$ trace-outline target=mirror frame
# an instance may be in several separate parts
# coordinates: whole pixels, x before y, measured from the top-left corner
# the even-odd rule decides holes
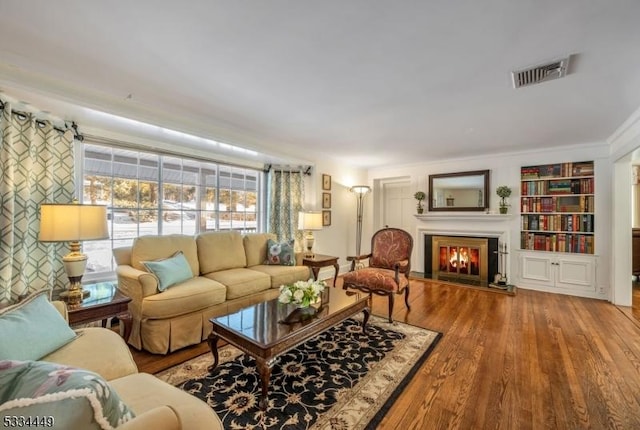
[[[453,211],[484,211],[489,208],[490,170],[479,170],[477,171],[471,171],[429,175],[428,196],[429,201],[428,204],[428,210],[436,212],[440,211],[444,211],[448,212]],[[483,205],[482,207],[433,207],[433,201],[432,196],[434,195],[433,188],[433,183],[434,179],[461,177],[464,176],[482,176],[484,184]]]

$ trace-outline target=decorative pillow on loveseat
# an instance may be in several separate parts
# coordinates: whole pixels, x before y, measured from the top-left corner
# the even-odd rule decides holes
[[[281,242],[279,243],[271,239],[268,239],[267,244],[267,259],[264,264],[271,265],[283,265],[292,266],[296,264],[295,258],[294,245],[295,241],[293,239],[288,241]]]
[[[37,292],[16,304],[0,310],[0,359],[31,360],[38,360],[75,339],[76,334],[48,299],[51,290],[46,289]]]
[[[2,360],[0,364],[0,416],[32,417],[42,421],[28,427],[70,429],[91,429],[110,430],[117,427],[135,416],[133,412],[123,403],[118,395],[101,376],[95,373],[85,370],[42,361],[24,361]]]

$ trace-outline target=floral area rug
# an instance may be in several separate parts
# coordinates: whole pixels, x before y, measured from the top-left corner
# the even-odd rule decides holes
[[[368,322],[366,335],[362,331],[359,318],[348,319],[278,358],[272,369],[269,388],[268,409],[262,412],[258,406],[260,383],[254,359],[229,345],[219,351],[219,364],[210,374],[206,368],[213,362],[212,354],[205,354],[156,374],[160,378],[194,395],[208,403],[222,420],[225,429],[373,429],[377,425],[440,339],[440,333],[397,322],[389,324],[386,319],[372,316]]]

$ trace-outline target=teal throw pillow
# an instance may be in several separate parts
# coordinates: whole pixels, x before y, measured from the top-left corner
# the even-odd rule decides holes
[[[294,240],[285,241],[280,243],[268,238],[267,247],[267,259],[265,264],[270,265],[282,265],[291,266],[296,265],[294,247]]]
[[[23,360],[38,360],[63,346],[75,338],[76,334],[69,326],[67,322],[53,305],[49,302],[48,297],[50,292],[48,289],[34,293],[19,303],[0,310],[0,360],[6,359]]]
[[[152,273],[158,278],[159,282],[158,289],[162,292],[168,288],[176,284],[184,281],[193,278],[193,274],[190,266],[182,251],[180,251],[171,257],[166,259],[154,261],[143,261],[142,264],[146,267],[148,271]]]
[[[3,360],[0,364],[0,415],[6,417],[25,417],[38,420],[37,425],[28,425],[33,428],[80,429],[112,429],[117,427],[136,416],[122,401],[119,396],[101,376],[90,371],[42,361],[25,361]]]

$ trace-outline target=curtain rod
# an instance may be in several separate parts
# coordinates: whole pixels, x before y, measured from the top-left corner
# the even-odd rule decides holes
[[[70,124],[66,121],[63,120],[64,128],[56,125],[53,120],[47,119],[41,119],[37,117],[37,113],[32,112],[28,112],[17,110],[12,110],[12,113],[18,116],[22,121],[28,117],[34,117],[34,121],[38,126],[43,127],[47,122],[51,124],[53,129],[61,133],[65,133],[67,130],[72,129],[73,133],[75,139],[81,141],[85,138],[78,132],[77,125],[74,120]],[[0,99],[0,110],[5,110],[6,102]]]
[[[288,172],[293,173],[301,173],[306,176],[310,176],[313,166],[308,165],[298,166],[283,166],[269,164],[265,166],[264,173],[268,173],[272,170],[279,170]]]

